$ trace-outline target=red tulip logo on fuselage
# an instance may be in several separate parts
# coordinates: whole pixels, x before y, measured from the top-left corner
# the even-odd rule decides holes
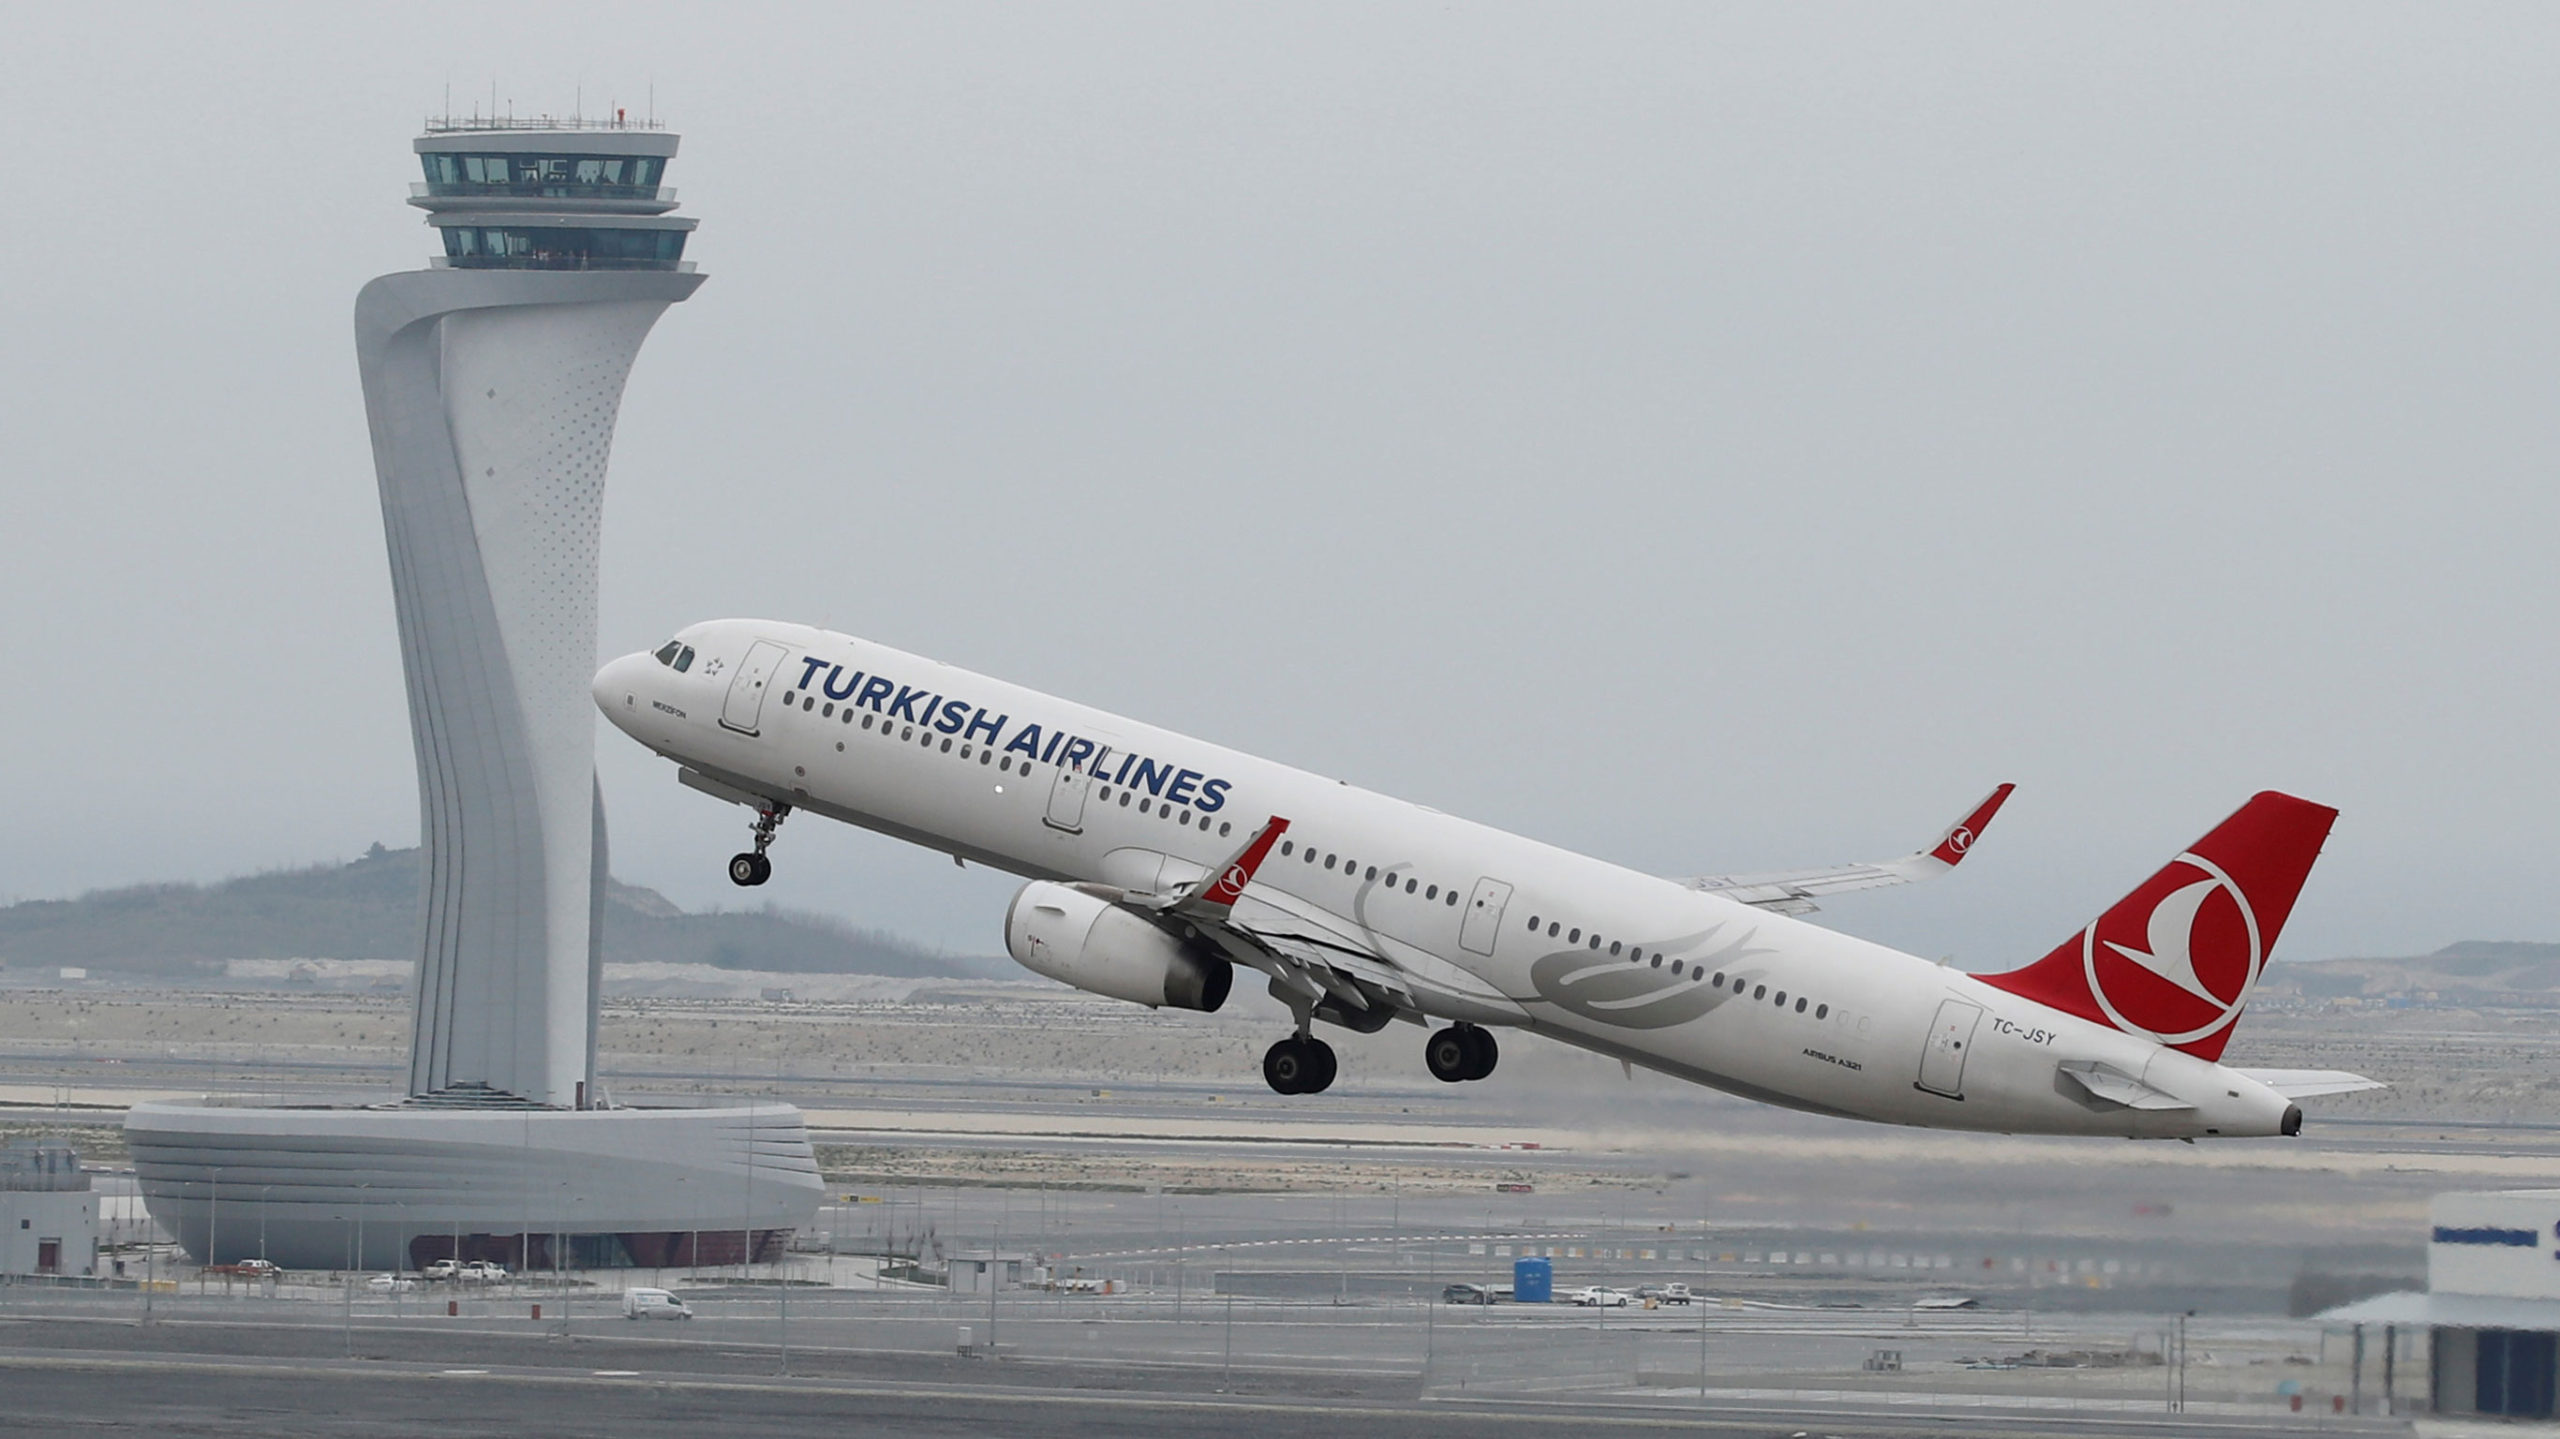
[[[2098,1006],[2117,1027],[2175,1045],[2200,1040],[2233,1024],[2244,1006],[2265,958],[2257,918],[2240,886],[2218,865],[2190,851],[2084,933],[2084,963],[2088,987]]]

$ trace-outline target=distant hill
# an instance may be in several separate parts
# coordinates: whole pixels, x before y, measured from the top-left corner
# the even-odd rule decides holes
[[[2350,958],[2271,964],[2261,978],[2261,994],[2310,1000],[2359,999],[2459,1005],[2560,1005],[2560,943],[2501,941],[2463,941],[2426,955],[2396,958]]]
[[[148,885],[93,893],[68,901],[31,901],[0,908],[0,962],[22,965],[75,965],[128,973],[186,974],[232,959],[415,959],[419,918],[419,850],[376,847],[352,863],[254,875],[211,885]],[[771,909],[688,914],[654,891],[612,881],[603,942],[610,963],[703,963],[731,969],[919,977],[960,977],[1001,972],[1008,967],[991,958],[938,954],[884,932],[859,929],[825,917]]]

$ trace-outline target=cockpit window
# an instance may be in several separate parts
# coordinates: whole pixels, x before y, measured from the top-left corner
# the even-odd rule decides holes
[[[680,642],[672,640],[653,653],[654,657],[662,664],[673,665],[682,646]]]
[[[688,645],[683,647],[673,662],[673,668],[680,673],[688,671],[696,653],[693,647]]]

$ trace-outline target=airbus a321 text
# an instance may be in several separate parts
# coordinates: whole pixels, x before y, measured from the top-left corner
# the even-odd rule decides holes
[[[655,651],[613,660],[595,676],[595,699],[616,727],[678,765],[683,784],[754,809],[753,846],[729,865],[737,884],[765,883],[777,828],[796,810],[824,815],[1026,877],[1003,921],[1008,952],[1033,972],[1135,1004],[1217,1011],[1241,968],[1258,973],[1296,1021],[1264,1058],[1265,1080],[1283,1095],[1324,1091],[1337,1065],[1315,1022],[1371,1034],[1400,1019],[1428,1027],[1426,1065],[1442,1081],[1482,1080],[1496,1069],[1496,1030],[1525,1030],[1732,1093],[1814,1112],[1910,1125],[2006,1132],[2188,1138],[2298,1133],[2301,1097],[2376,1087],[2341,1071],[2241,1070],[2218,1062],[2335,816],[2329,807],[2262,792],[2042,960],[2007,973],[1972,975],[1801,921],[1824,895],[1929,878],[1959,864],[2010,792],[2003,784],[1931,847],[1890,862],[1794,873],[1673,879],[1649,875],[838,633],[785,623],[726,619],[693,626]]]

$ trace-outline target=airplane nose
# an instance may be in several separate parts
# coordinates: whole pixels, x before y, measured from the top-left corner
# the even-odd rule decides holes
[[[592,682],[592,694],[600,710],[619,726],[626,726],[629,715],[636,709],[636,694],[641,676],[640,666],[655,663],[649,654],[631,654],[609,661],[595,675]]]

